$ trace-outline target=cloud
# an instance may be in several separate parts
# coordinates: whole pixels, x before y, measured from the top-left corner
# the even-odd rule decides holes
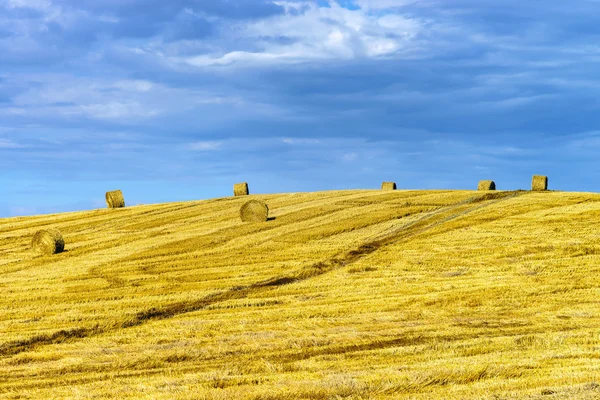
[[[567,139],[568,147],[575,150],[590,150],[597,151],[600,146],[600,131],[591,131],[572,135]]]
[[[5,139],[0,138],[0,149],[14,149],[23,148],[27,147],[27,146],[17,143],[11,140]]]
[[[311,61],[386,57],[409,50],[411,46],[411,41],[423,28],[422,22],[417,19],[398,15],[373,15],[361,10],[350,10],[333,3],[328,7],[321,7],[306,1],[301,13],[291,13],[292,6],[285,2],[287,13],[256,21],[246,22],[235,25],[228,31],[222,33],[233,43],[238,40],[248,41],[252,43],[253,51],[223,49],[219,52],[188,57],[178,60],[197,67],[239,65],[244,66],[258,64],[268,65],[275,63],[297,63]]]
[[[165,19],[171,17],[180,10],[187,9],[219,17],[237,19],[245,19],[262,18],[283,12],[282,7],[270,0],[232,0],[220,1],[174,0],[167,2],[160,0],[82,0],[75,2],[71,0],[54,0],[54,3],[64,7],[76,7],[96,13],[109,14],[114,14],[124,17],[135,15],[145,15],[147,19]]]
[[[471,187],[483,170],[502,185],[528,187],[530,176],[520,183],[525,170],[540,169],[552,175],[591,177],[599,140],[594,130],[598,123],[596,72],[600,66],[600,50],[594,44],[600,36],[594,16],[597,3],[547,1],[543,7],[521,1],[435,0],[355,0],[351,1],[269,0],[160,1],[156,0],[7,0],[0,3],[0,115],[2,120],[0,168],[16,170],[2,185],[13,187],[22,174],[30,174],[29,188],[51,180],[89,182],[89,193],[65,191],[71,198],[93,198],[106,170],[117,164],[125,166],[113,176],[151,189],[139,196],[147,203],[157,199],[154,188],[159,180],[188,179],[197,182],[231,180],[242,175],[268,191],[320,189],[334,187],[374,187],[382,178],[379,171],[391,171],[388,179],[401,181],[412,187]],[[572,177],[563,181],[564,187],[586,184]],[[217,189],[206,193],[207,198],[220,193]],[[22,203],[15,193],[11,204]]]
[[[199,142],[190,143],[187,147],[188,149],[196,151],[209,151],[218,150],[222,147],[223,143],[224,142],[216,141],[197,141]]]
[[[378,10],[394,8],[417,4],[418,2],[425,3],[425,1],[421,0],[354,0],[354,3],[361,8],[366,9]]]
[[[217,122],[221,120],[219,114],[227,109],[230,115],[266,115],[275,116],[278,112],[274,106],[263,104],[251,93],[240,93],[232,95],[211,87],[175,87],[143,79],[125,79],[113,80],[106,78],[77,77],[65,74],[40,73],[35,75],[29,74],[10,74],[6,76],[7,85],[25,88],[21,90],[15,90],[10,102],[5,104],[0,103],[0,115],[11,116],[28,116],[30,121],[39,120],[48,124],[50,120],[57,121],[100,120],[123,125],[150,124],[151,121],[161,117],[180,118],[182,113],[195,117],[205,115],[205,127],[209,121]]]
[[[355,161],[358,157],[358,154],[354,152],[350,153],[347,153],[343,155],[342,159],[347,162],[351,162]]]
[[[283,137],[282,142],[289,145],[312,145],[321,144],[322,142],[321,140],[312,138],[295,138],[287,137],[289,138],[284,138]]]
[[[113,120],[118,119],[143,118],[150,118],[159,114],[159,110],[148,109],[138,102],[132,101],[127,102],[117,101],[110,101],[105,103],[84,105],[70,110],[64,110],[63,113],[67,116],[70,112],[83,114],[92,118]]]
[[[232,19],[258,19],[280,14],[284,13],[284,8],[275,1],[267,0],[232,0],[230,1],[209,1],[193,2],[194,6],[198,7],[198,9],[210,15],[214,15]]]
[[[152,82],[147,81],[143,80],[123,80],[115,83],[114,87],[121,89],[129,91],[148,92],[152,90],[154,86]]]

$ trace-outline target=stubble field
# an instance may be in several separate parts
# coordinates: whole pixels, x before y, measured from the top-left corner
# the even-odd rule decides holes
[[[555,192],[395,191],[355,190],[252,196],[5,219],[0,220],[0,398],[295,399],[600,399],[600,194]],[[66,242],[65,253],[41,257],[31,252],[28,244],[37,229],[58,227]],[[272,219],[264,223],[241,223],[238,208],[250,198],[267,201]]]

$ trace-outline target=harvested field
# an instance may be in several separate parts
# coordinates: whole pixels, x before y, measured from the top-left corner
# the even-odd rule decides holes
[[[0,219],[0,398],[23,398],[334,399],[494,399],[591,399],[600,397],[598,348],[600,261],[597,226],[600,221],[600,194],[553,192],[402,191],[355,190],[312,193],[260,195],[269,206],[269,223],[242,223],[239,212],[248,197],[128,207],[116,213],[108,209],[83,212]],[[68,252],[42,258],[31,251],[30,242],[35,231],[55,227],[68,239]]]

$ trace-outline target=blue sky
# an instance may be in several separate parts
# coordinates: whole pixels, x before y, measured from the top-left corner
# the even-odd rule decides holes
[[[120,188],[129,205],[229,196],[234,182],[249,181],[251,193],[267,193],[379,187],[381,181],[394,180],[401,189],[474,189],[479,179],[494,179],[499,189],[529,188],[532,174],[549,174],[551,190],[600,191],[600,172],[595,162],[600,149],[600,28],[597,22],[600,2],[591,0],[560,1],[472,0],[170,0],[0,0],[0,217],[103,208],[105,191]]]

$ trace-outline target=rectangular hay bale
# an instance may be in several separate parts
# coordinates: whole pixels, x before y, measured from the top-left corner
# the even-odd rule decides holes
[[[244,182],[240,183],[234,184],[234,196],[240,196],[249,195],[249,191],[248,184],[249,183]]]
[[[106,203],[108,208],[121,208],[125,207],[125,203],[123,195],[121,191],[122,190],[114,190],[116,191],[112,191],[106,192],[105,199],[106,197]]]
[[[534,175],[532,179],[532,191],[547,191],[548,189],[548,176]]]
[[[381,188],[381,190],[396,190],[397,188],[396,183],[394,182],[383,182]]]

